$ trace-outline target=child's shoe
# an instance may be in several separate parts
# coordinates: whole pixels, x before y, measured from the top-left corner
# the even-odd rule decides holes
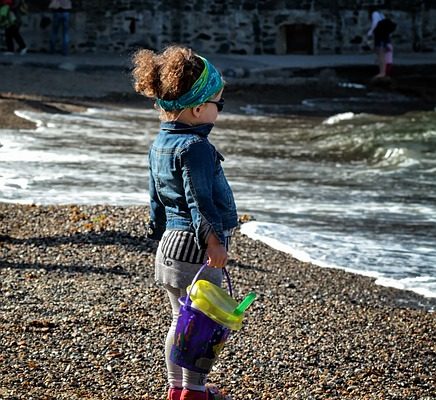
[[[168,393],[167,400],[179,400],[181,399],[182,389],[178,388],[170,388],[168,391]]]
[[[223,393],[222,393],[215,387],[211,385],[207,385],[205,392],[186,389],[183,389],[182,394],[179,400],[231,400],[231,397],[227,396]]]

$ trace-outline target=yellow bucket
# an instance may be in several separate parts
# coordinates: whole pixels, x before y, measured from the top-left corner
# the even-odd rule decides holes
[[[187,291],[190,295],[190,299],[192,303],[192,307],[199,310],[217,323],[222,325],[232,330],[241,330],[244,314],[238,315],[234,313],[235,309],[238,305],[238,304],[226,291],[210,282],[205,280],[198,280],[192,285],[188,286]]]

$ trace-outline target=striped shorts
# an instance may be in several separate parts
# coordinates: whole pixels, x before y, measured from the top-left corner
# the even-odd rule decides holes
[[[159,282],[169,285],[175,288],[185,288],[191,283],[193,278],[198,271],[200,265],[206,261],[206,249],[199,249],[195,240],[195,233],[187,231],[169,230],[164,233],[159,245],[156,256],[155,273],[155,279]],[[202,273],[202,278],[220,286],[222,279],[222,270],[219,268],[208,268]],[[227,250],[229,250],[231,231],[225,231],[226,243]]]
[[[195,234],[189,231],[167,230],[164,234],[161,240],[160,247],[164,256],[178,261],[187,262],[194,264],[199,264],[203,262],[206,254],[206,249],[198,249],[195,239]]]

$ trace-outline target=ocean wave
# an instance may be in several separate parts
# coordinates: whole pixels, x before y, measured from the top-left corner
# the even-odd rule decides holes
[[[14,152],[9,152],[6,154],[2,154],[2,162],[36,163],[47,164],[53,163],[58,164],[81,164],[85,162],[90,162],[94,160],[92,156],[85,154],[70,154],[49,152],[41,150],[35,150],[37,151],[30,150],[20,149]]]
[[[133,120],[118,120],[114,118],[117,114],[113,115],[111,119],[99,118],[101,117],[98,113],[94,112],[73,113],[69,114],[57,114],[33,111],[21,110],[17,110],[13,113],[21,118],[28,120],[36,124],[37,131],[40,132],[44,129],[52,130],[57,129],[61,129],[67,132],[74,131],[82,131],[86,126],[96,130],[97,135],[99,133],[98,129],[113,129],[122,130],[125,132],[134,131],[135,124]],[[109,116],[109,114],[105,114],[104,116]]]
[[[328,125],[333,125],[346,120],[351,120],[355,118],[356,114],[352,112],[348,112],[344,113],[340,113],[332,116],[323,121],[323,124]]]
[[[391,287],[403,290],[409,290],[419,294],[425,297],[436,298],[436,294],[433,287],[436,287],[436,278],[432,276],[420,276],[418,277],[410,277],[399,279],[394,279],[385,277],[381,277],[376,280],[375,284],[382,286]]]
[[[376,149],[369,163],[373,165],[372,166],[380,168],[397,167],[407,168],[416,165],[420,164],[419,154],[409,149],[405,148],[385,148],[381,147]]]
[[[423,133],[423,138],[427,139],[431,139],[436,138],[436,130],[429,130]]]
[[[339,82],[338,85],[339,87],[355,89],[366,89],[366,87],[365,85],[351,82]]]
[[[158,113],[155,109],[149,109],[123,108],[115,109],[101,108],[97,108],[89,107],[84,113],[95,116],[99,116],[113,118],[114,116],[124,118],[127,116],[134,117],[145,117],[143,118],[151,117],[155,119]]]
[[[16,176],[12,174],[2,173],[0,176],[0,191],[2,191],[10,189],[27,189],[29,185],[29,179],[28,179],[24,177]]]
[[[14,113],[17,116],[21,118],[29,121],[35,123],[37,127],[40,127],[44,125],[43,121],[40,117],[41,113],[37,113],[28,111],[20,110],[15,110]]]
[[[238,208],[258,218],[282,223],[255,232],[261,240],[300,259],[325,267],[338,268],[342,265],[355,269],[366,268],[370,271],[348,271],[372,276],[376,279],[415,276],[417,271],[423,275],[432,275],[436,262],[436,253],[431,251],[434,219],[434,179],[431,170],[435,168],[434,113],[417,113],[393,118],[348,112],[350,119],[336,118],[337,123],[322,124],[319,119],[253,117],[225,114],[214,130],[211,139],[227,158],[224,167],[234,190]],[[40,129],[24,131],[2,131],[0,154],[0,175],[7,173],[13,175],[0,190],[0,201],[35,202],[46,204],[73,202],[88,204],[142,204],[147,201],[147,150],[159,124],[146,112],[129,111],[125,114],[91,109],[85,112],[59,115],[41,113],[25,115],[42,121]],[[409,159],[420,160],[419,168],[401,168]],[[418,282],[419,290],[426,287],[426,282]]]
[[[241,232],[252,239],[261,241],[276,250],[284,252],[303,262],[308,262],[323,268],[341,269],[347,272],[370,277],[375,279],[375,283],[379,285],[392,287],[412,291],[426,297],[436,298],[436,278],[432,276],[392,277],[383,272],[357,265],[353,268],[342,266],[340,261],[337,263],[326,261],[324,256],[313,257],[309,252],[304,249],[304,243],[292,243],[292,245],[285,243],[287,237],[295,237],[286,226],[280,224],[252,221],[241,225]],[[326,246],[325,251],[330,246],[338,242],[332,238],[330,243],[318,243],[321,248]],[[335,248],[336,257],[338,257],[340,251],[344,252],[344,249]],[[350,243],[350,252],[354,245]],[[354,251],[363,251],[359,249],[353,249]]]
[[[386,118],[378,118],[374,121],[374,116],[367,114],[356,114],[352,112],[336,114],[323,121],[321,125],[315,127],[309,134],[306,148],[310,153],[311,158],[323,159],[327,161],[348,162],[360,161],[371,167],[382,168],[408,168],[424,162],[431,162],[436,155],[436,144],[434,140],[434,129],[428,129],[418,130],[411,125],[410,118],[404,117],[404,122],[401,117],[396,119]]]

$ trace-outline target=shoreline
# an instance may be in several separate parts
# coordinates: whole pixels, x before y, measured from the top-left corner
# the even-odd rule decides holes
[[[72,205],[43,206],[0,203],[0,288],[4,300],[0,307],[0,345],[2,349],[0,368],[0,395],[4,398],[109,399],[162,399],[165,392],[165,375],[162,355],[164,334],[169,323],[169,307],[162,291],[154,282],[154,243],[144,238],[147,207],[84,206]],[[238,299],[253,290],[259,295],[247,315],[242,331],[234,334],[211,376],[211,381],[227,389],[235,399],[306,399],[314,396],[319,399],[408,398],[424,398],[433,394],[432,378],[436,369],[429,351],[435,315],[426,311],[436,301],[405,291],[375,285],[374,279],[301,262],[260,242],[249,239],[237,231],[228,263],[235,289],[235,295]]]
[[[79,97],[75,98],[52,96],[20,95],[0,93],[0,129],[35,129],[37,124],[16,115],[14,110],[20,110],[66,114],[83,111],[91,107],[112,109],[131,108],[136,109],[153,110],[153,105],[151,101],[136,95],[112,95],[95,98]],[[233,100],[226,100],[225,113],[249,115],[253,114],[241,110],[254,107],[254,115],[260,116],[264,115],[280,118],[304,118],[322,120],[331,116],[343,113],[345,109],[330,110],[321,108],[315,109],[305,108],[302,104],[305,99],[303,94],[305,91],[304,87],[289,86],[294,92],[294,97],[290,104],[286,98],[275,97],[274,93],[278,89],[274,86],[268,85],[264,87],[253,86],[252,91],[253,95],[249,104],[247,100],[247,93],[241,94],[237,88],[232,89],[236,95]],[[401,99],[387,106],[380,112],[379,102],[383,99],[376,99],[375,104],[368,103],[346,108],[356,114],[363,113],[390,115],[397,115],[415,111],[434,111],[435,104],[418,100],[412,105],[406,100]],[[345,93],[339,91],[334,99],[346,101]],[[314,97],[310,99],[321,100],[328,104],[329,97]],[[354,94],[347,90],[347,95]],[[272,111],[277,108],[279,112]]]
[[[288,254],[300,262],[304,262],[323,269],[328,269],[339,270],[354,275],[366,277],[372,280],[374,285],[412,293],[415,295],[425,299],[430,299],[430,303],[436,303],[436,297],[431,291],[431,296],[427,296],[424,294],[414,290],[398,287],[398,282],[396,279],[383,277],[380,273],[374,271],[354,269],[324,262],[316,259],[312,259],[308,253],[292,249],[292,248],[276,239],[265,236],[259,235],[250,228],[248,228],[243,224],[240,228],[242,234],[247,236],[252,240],[259,240],[274,250]],[[413,307],[414,302],[407,302],[407,306]],[[436,310],[432,305],[428,311],[435,312]],[[416,304],[420,304],[419,299],[417,299]],[[428,292],[428,290],[424,290],[424,292]]]

